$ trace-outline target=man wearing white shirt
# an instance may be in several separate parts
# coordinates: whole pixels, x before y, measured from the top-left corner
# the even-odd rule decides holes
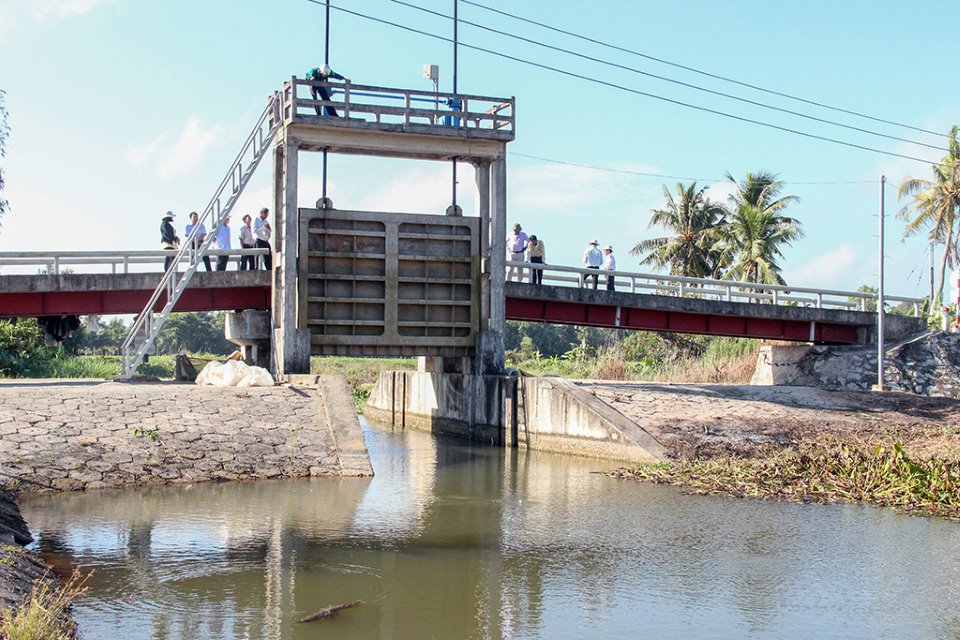
[[[597,240],[592,240],[585,251],[583,257],[583,263],[587,269],[592,269],[599,270],[603,263],[603,255],[599,249],[599,244]],[[583,274],[581,284],[585,289],[587,286],[587,282],[591,277],[593,281],[593,288],[596,289],[598,284],[598,275],[593,275]]]
[[[607,245],[604,249],[604,255],[603,270],[612,271],[616,271],[616,262],[611,245]],[[615,279],[613,275],[608,275],[607,278],[606,290],[611,291],[615,291]]]
[[[231,217],[227,216],[217,230],[214,242],[214,248],[218,250],[227,251],[231,249],[231,243],[229,223]],[[217,257],[217,262],[216,271],[225,271],[229,263],[229,255],[222,255]]]
[[[521,225],[518,223],[513,226],[513,233],[507,236],[506,242],[507,256],[508,261],[513,262],[523,262],[529,239],[526,233],[522,231]],[[507,276],[507,281],[511,281],[516,273],[516,282],[523,282],[523,267],[509,266]]]
[[[185,234],[188,239],[195,226],[197,229],[196,235],[193,239],[191,248],[194,258],[198,250],[204,241],[207,232],[203,224],[198,224],[199,214],[194,211],[189,214],[190,223],[185,226]],[[203,261],[207,271],[211,271],[211,263],[208,255],[203,255]]]
[[[270,252],[271,246],[269,242],[272,235],[272,229],[267,219],[269,215],[269,209],[265,207],[260,210],[258,218],[254,221],[253,232],[256,239],[255,246],[259,249],[267,248],[268,252],[265,255],[261,256],[264,269],[271,270],[272,266],[272,257]]]

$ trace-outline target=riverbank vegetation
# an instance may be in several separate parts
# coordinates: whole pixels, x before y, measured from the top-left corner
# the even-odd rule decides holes
[[[917,452],[911,455],[902,441],[872,442],[833,435],[748,457],[726,456],[711,458],[680,460],[616,470],[613,475],[651,482],[675,484],[695,493],[718,494],[786,500],[807,503],[861,503],[890,508],[913,514],[960,519],[960,460],[955,441],[951,447],[931,446],[932,441],[956,434],[943,432],[913,437]]]
[[[40,579],[36,582],[29,599],[21,606],[6,610],[0,611],[0,640],[72,640],[77,637],[76,625],[70,615],[73,601],[86,591],[85,580],[79,573],[74,573],[63,586],[59,586],[53,581]],[[17,548],[16,553],[27,553]]]

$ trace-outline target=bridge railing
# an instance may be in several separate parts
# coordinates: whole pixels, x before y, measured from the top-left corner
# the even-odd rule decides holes
[[[543,284],[580,287],[588,275],[587,286],[592,287],[592,276],[598,276],[597,289],[605,288],[607,275],[615,276],[616,290],[691,298],[707,298],[725,301],[762,303],[851,310],[867,311],[869,302],[877,300],[877,293],[823,289],[785,285],[774,285],[711,279],[694,278],[651,273],[601,270],[557,265],[520,262],[508,262],[506,276],[511,275],[511,269],[524,269],[524,282],[529,282],[531,270],[543,271]],[[912,306],[915,315],[919,315],[924,298],[885,295],[884,302],[893,304],[906,303]]]
[[[348,82],[328,82],[305,80],[293,77],[284,86],[284,115],[293,121],[305,116],[316,116],[318,107],[334,108],[343,119],[363,120],[372,124],[418,124],[445,127],[478,129],[513,134],[515,102],[514,98],[501,98],[462,94],[455,94],[355,84]],[[313,99],[311,88],[324,88],[332,94],[329,101]]]
[[[121,274],[162,271],[165,259],[174,257],[177,252],[160,250],[141,250],[139,251],[70,251],[53,253],[49,252],[0,252],[0,275],[10,275],[10,271],[14,270],[25,275],[38,275],[35,269],[32,274],[26,269],[37,267],[44,269],[44,275],[59,275],[66,270],[72,270],[77,267],[91,267],[83,269],[83,273],[102,273]],[[266,255],[269,249],[251,249],[210,250],[205,253],[211,257],[228,256],[233,257]],[[158,269],[149,269],[153,266]]]

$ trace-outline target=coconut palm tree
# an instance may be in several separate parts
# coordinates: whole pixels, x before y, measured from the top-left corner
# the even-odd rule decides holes
[[[644,240],[637,243],[629,252],[633,255],[643,255],[640,265],[651,265],[658,270],[669,266],[670,274],[692,277],[718,277],[719,254],[716,248],[717,230],[723,223],[727,212],[722,204],[711,202],[705,194],[706,187],[698,189],[695,182],[687,186],[679,182],[676,187],[676,198],[664,184],[663,191],[667,205],[662,209],[654,209],[649,223],[650,228],[657,226],[667,229],[672,235]]]
[[[782,257],[781,248],[804,236],[799,221],[782,214],[786,207],[799,199],[794,195],[780,196],[783,185],[776,175],[765,171],[755,173],[748,173],[743,181],[737,182],[729,172],[726,177],[736,186],[736,191],[730,196],[729,217],[720,234],[721,265],[726,268],[724,278],[745,282],[775,284],[785,284],[780,274],[781,269],[776,260]]]
[[[908,223],[904,231],[905,236],[917,235],[921,229],[930,228],[928,236],[933,243],[945,245],[945,249],[940,268],[940,278],[934,299],[939,301],[942,297],[946,269],[948,265],[952,268],[958,263],[958,235],[954,229],[960,204],[960,143],[958,139],[958,128],[955,124],[951,129],[948,153],[937,165],[933,165],[933,179],[907,178],[899,186],[899,200],[910,195],[913,199],[898,212],[898,216]]]

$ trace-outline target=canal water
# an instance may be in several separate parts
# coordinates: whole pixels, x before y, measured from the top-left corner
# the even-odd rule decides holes
[[[87,640],[370,638],[396,639],[603,638],[891,638],[960,638],[960,523],[904,516],[867,507],[801,505],[721,497],[686,496],[673,488],[612,479],[597,473],[614,465],[585,459],[478,447],[417,432],[393,432],[363,425],[377,477],[370,479],[321,479],[215,484],[36,497],[21,504],[48,562],[93,572],[87,595],[77,602],[76,617]],[[363,603],[323,620],[298,625],[298,619],[327,607],[357,600]]]

